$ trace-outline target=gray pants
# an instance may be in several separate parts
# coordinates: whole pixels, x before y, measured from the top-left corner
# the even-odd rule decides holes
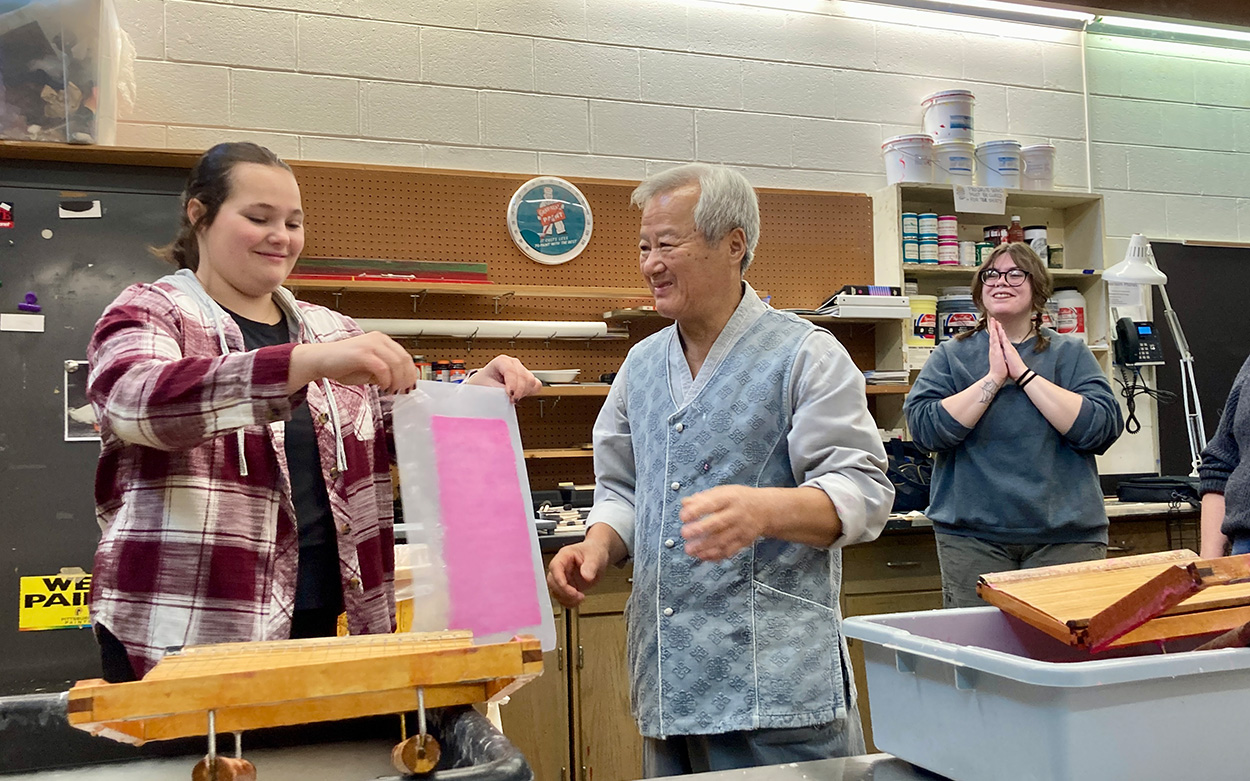
[[[978,607],[987,605],[976,595],[976,583],[983,574],[1102,559],[1106,556],[1106,543],[1071,543],[1034,545],[994,543],[970,537],[936,533],[937,551],[940,565],[944,608]]]
[[[858,708],[853,706],[848,709],[848,718],[814,726],[784,729],[765,729],[708,735],[671,736],[665,739],[644,738],[643,778],[651,778],[754,767],[831,758],[862,755],[866,750]]]

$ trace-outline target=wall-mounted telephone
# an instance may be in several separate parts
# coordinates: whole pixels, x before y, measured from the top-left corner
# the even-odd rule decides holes
[[[1129,367],[1136,366],[1164,365],[1164,361],[1159,338],[1153,323],[1146,321],[1135,321],[1127,316],[1116,321],[1115,362],[1120,365]]]

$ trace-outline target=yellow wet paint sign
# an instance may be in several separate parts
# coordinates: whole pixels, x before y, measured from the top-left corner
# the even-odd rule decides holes
[[[19,631],[33,631],[66,628],[77,628],[89,626],[89,601],[91,576],[80,571],[76,573],[25,577],[20,577]]]

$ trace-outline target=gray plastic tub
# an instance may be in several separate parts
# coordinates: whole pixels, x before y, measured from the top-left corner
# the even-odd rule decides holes
[[[1250,761],[1245,756],[1246,714],[1250,708],[1250,649],[1191,652],[1206,637],[1177,642],[1164,649],[1152,644],[1095,655],[1069,647],[991,606],[850,618],[844,622],[846,636],[863,641],[874,741],[879,749],[957,781],[1060,781],[1193,778],[1206,780],[1250,778]]]

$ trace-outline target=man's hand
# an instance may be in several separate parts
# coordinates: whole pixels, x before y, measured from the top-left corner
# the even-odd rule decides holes
[[[513,403],[538,392],[543,385],[518,359],[505,355],[499,355],[466,381],[467,384],[504,388]]]
[[[567,608],[574,608],[584,600],[586,591],[595,585],[609,564],[609,550],[604,546],[589,541],[569,545],[559,550],[553,558],[548,568],[547,580],[549,589],[559,602]]]
[[[777,508],[769,505],[768,494],[772,489],[755,488],[737,485],[723,485],[695,494],[683,500],[679,519],[683,522],[682,537],[686,540],[685,549],[687,554],[706,561],[716,561],[729,558],[752,544],[761,536],[766,536],[767,520]]]

